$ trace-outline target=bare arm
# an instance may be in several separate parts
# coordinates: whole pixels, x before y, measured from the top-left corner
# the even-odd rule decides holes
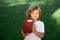
[[[32,30],[33,32],[33,33],[37,35],[38,37],[43,38],[44,37],[44,33],[42,32],[38,32],[34,29],[36,28],[34,26]]]
[[[22,32],[22,36],[25,37],[25,35],[23,31]]]
[[[36,31],[32,33],[36,34],[38,37],[43,38],[44,37],[44,33],[36,32]]]
[[[22,36],[24,37],[30,34],[30,33],[23,34],[25,33],[22,31]]]

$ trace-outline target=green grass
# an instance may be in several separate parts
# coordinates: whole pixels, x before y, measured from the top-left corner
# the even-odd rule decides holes
[[[40,20],[42,20],[45,24],[45,35],[43,39],[41,40],[60,40],[59,36],[60,38],[60,14],[59,16],[60,12],[59,9],[60,11],[59,7],[60,9],[60,3],[59,5],[60,1],[60,0],[49,0],[51,1],[47,0],[41,0],[43,1],[37,0],[39,1],[35,0],[21,0],[23,1],[19,0],[18,1],[14,0],[4,0],[6,1],[2,0],[0,2],[0,19],[1,17],[0,22],[0,40],[23,40],[23,38],[21,32],[22,24],[25,17],[25,13],[27,9],[29,6],[30,5],[36,3],[40,6],[42,10],[42,15],[41,13]],[[32,2],[32,3],[31,4],[31,2]]]

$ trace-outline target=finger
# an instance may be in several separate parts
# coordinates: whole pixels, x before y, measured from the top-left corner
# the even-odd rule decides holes
[[[27,36],[29,33],[26,33]]]

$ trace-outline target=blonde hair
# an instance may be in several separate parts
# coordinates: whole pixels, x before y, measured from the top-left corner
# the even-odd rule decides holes
[[[30,13],[37,9],[38,9],[40,14],[41,14],[41,10],[39,6],[35,4],[32,5],[27,9],[26,14],[26,18],[29,14],[30,16]]]

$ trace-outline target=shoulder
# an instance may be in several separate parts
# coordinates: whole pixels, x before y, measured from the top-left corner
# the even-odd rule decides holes
[[[44,25],[44,22],[40,20],[39,20],[33,24],[40,25]]]
[[[44,22],[39,20],[37,24],[38,25],[42,27],[40,28],[44,28],[45,24],[44,26]]]
[[[44,24],[44,22],[40,20],[38,20],[38,24]]]

